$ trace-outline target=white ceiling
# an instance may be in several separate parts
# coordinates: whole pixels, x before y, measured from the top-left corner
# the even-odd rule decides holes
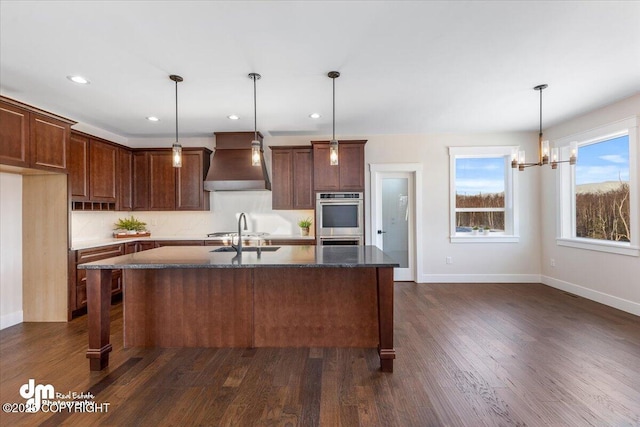
[[[0,93],[127,138],[170,136],[175,132],[175,87],[168,74],[180,74],[185,80],[179,84],[180,135],[210,135],[215,131],[253,130],[253,86],[247,74],[254,71],[263,75],[257,84],[258,128],[264,135],[326,135],[331,133],[332,83],[326,72],[337,69],[343,75],[336,80],[336,135],[357,135],[452,132],[533,131],[538,127],[538,93],[531,88],[540,83],[550,84],[544,92],[544,127],[640,92],[640,2],[591,1],[519,2],[439,2],[241,1],[229,2],[181,1],[116,2],[78,1],[0,1]],[[86,76],[92,83],[84,87],[67,81],[66,76],[75,74]],[[144,117],[155,115],[162,120],[153,124]],[[236,122],[226,118],[232,112],[242,117]],[[323,115],[316,121],[307,116],[314,111]]]

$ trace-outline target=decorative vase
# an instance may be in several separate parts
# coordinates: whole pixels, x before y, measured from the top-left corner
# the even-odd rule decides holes
[[[483,232],[484,235],[489,235],[490,231],[489,229],[484,229]]]
[[[307,227],[305,228],[301,227],[300,230],[301,236],[308,236],[309,234],[309,228]]]
[[[137,231],[135,230],[127,230],[127,234],[133,235],[137,234]]]

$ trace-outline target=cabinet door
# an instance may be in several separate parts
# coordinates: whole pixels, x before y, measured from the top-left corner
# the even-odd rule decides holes
[[[292,149],[293,181],[293,209],[314,209],[313,174],[313,157],[311,148],[306,149]]]
[[[293,154],[291,149],[277,149],[272,146],[272,209],[293,209]]]
[[[137,250],[138,252],[156,248],[156,242],[154,241],[139,241],[138,243]]]
[[[119,191],[118,200],[118,210],[125,211],[133,210],[133,192],[132,181],[133,159],[133,153],[129,150],[121,148],[119,149],[118,170]]]
[[[0,163],[14,166],[29,167],[28,157],[29,153],[29,112],[14,106],[0,102]]]
[[[340,167],[343,161],[342,156],[342,145],[339,149],[339,165],[334,166],[330,165],[329,153],[330,151],[328,142],[327,144],[313,144],[313,168],[314,172],[313,177],[315,190],[328,191],[338,191],[340,188]]]
[[[70,139],[69,179],[71,190],[71,196],[73,201],[89,201],[89,138],[72,133]]]
[[[149,161],[147,152],[133,152],[133,170],[132,174],[133,186],[133,210],[149,210]]]
[[[176,205],[176,171],[172,164],[172,155],[170,150],[159,152],[149,152],[149,210],[174,210]]]
[[[339,148],[339,159],[340,191],[364,191],[364,144],[341,144]]]
[[[30,165],[34,168],[63,172],[67,172],[68,152],[68,148],[70,132],[70,127],[67,123],[35,113],[30,113]]]
[[[102,202],[116,202],[116,187],[117,183],[116,176],[117,167],[118,147],[95,140],[91,140],[89,147],[89,174],[90,200]]]
[[[209,193],[204,191],[203,187],[204,171],[204,156],[207,154],[202,151],[189,151],[183,150],[182,155],[182,167],[174,169],[176,174],[176,191],[175,208],[178,210],[205,210],[209,208],[208,197]]]

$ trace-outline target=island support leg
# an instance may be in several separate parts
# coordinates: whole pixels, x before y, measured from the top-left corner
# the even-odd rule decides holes
[[[110,342],[110,320],[111,290],[112,270],[98,270],[88,269],[87,272],[87,300],[88,322],[88,333],[89,345],[86,356],[90,361],[90,371],[100,371],[109,365],[109,353],[112,349]]]
[[[394,293],[393,268],[387,267],[380,267],[376,269],[377,273],[378,318],[379,336],[379,353],[381,368],[382,372],[393,372],[393,362],[395,358],[394,339],[394,319],[393,315],[394,305]]]

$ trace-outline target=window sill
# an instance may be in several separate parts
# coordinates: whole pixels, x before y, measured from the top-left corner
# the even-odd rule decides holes
[[[519,236],[511,235],[486,235],[482,234],[476,235],[470,235],[466,232],[464,235],[458,234],[450,236],[451,243],[519,243]]]
[[[575,248],[594,251],[611,253],[629,256],[640,256],[640,248],[631,246],[630,244],[625,244],[582,238],[557,238],[556,241],[557,245],[562,246]]]

